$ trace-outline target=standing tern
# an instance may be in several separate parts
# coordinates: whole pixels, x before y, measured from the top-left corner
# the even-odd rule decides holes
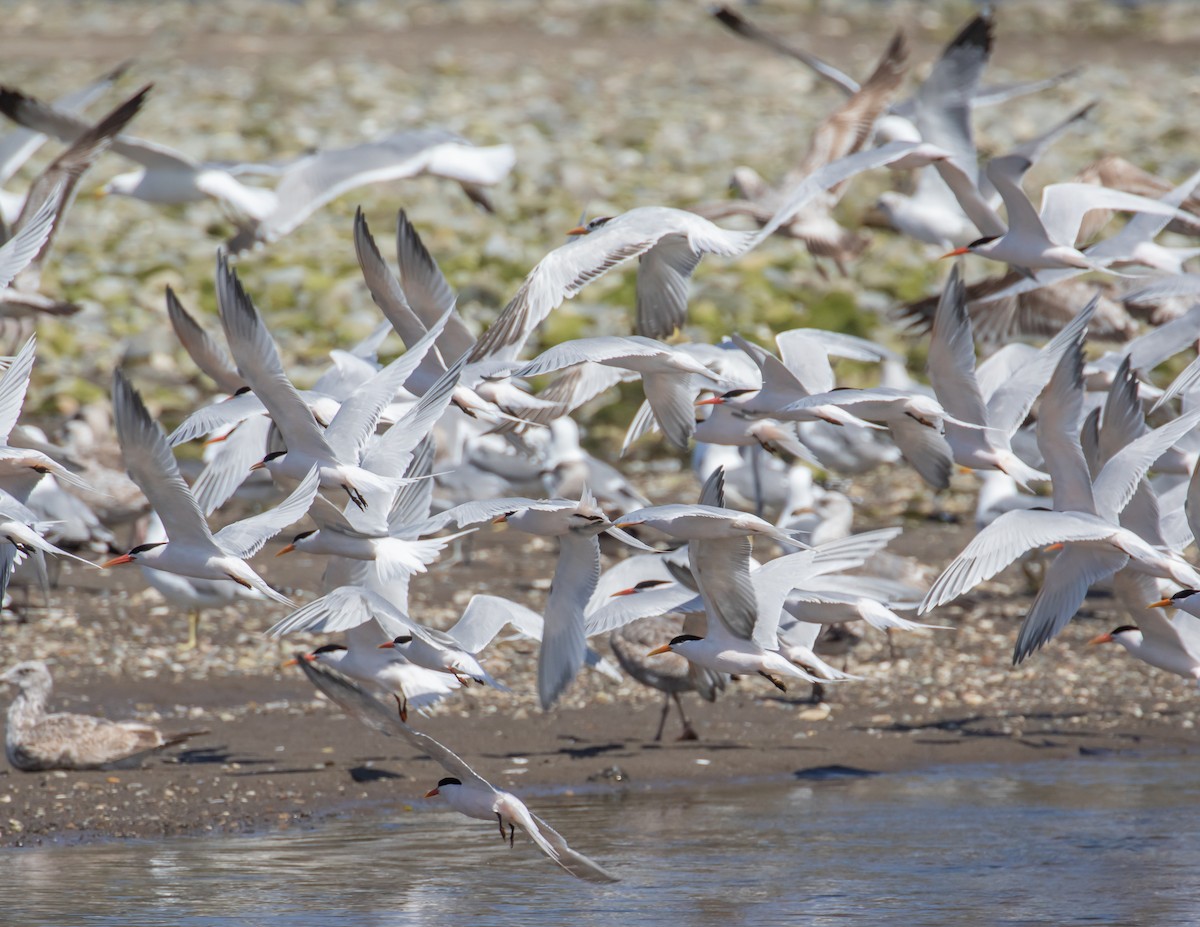
[[[508,792],[495,788],[452,751],[430,736],[412,729],[381,703],[352,681],[326,666],[296,654],[297,663],[312,683],[338,705],[368,726],[388,736],[400,736],[422,753],[430,757],[448,773],[425,797],[440,796],[456,810],[468,816],[497,823],[502,838],[512,846],[515,827],[520,825],[544,854],[573,876],[590,882],[611,883],[619,880],[596,862],[571,848],[563,837],[530,811],[520,799]]]

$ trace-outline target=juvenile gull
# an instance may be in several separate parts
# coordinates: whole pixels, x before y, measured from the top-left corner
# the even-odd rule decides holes
[[[202,730],[165,734],[153,726],[131,721],[114,722],[91,716],[66,713],[47,714],[46,705],[52,686],[52,679],[45,662],[35,660],[18,663],[0,676],[0,681],[17,687],[18,693],[8,708],[5,744],[7,760],[14,768],[26,771],[107,768],[115,766],[135,766],[148,755],[208,732]]]

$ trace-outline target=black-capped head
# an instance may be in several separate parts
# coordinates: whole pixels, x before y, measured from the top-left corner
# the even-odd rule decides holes
[[[984,246],[996,240],[1001,236],[986,236],[975,240],[965,247],[969,250]]]
[[[725,401],[732,400],[745,395],[759,391],[751,388],[741,388],[728,391],[722,394],[720,398]]]
[[[437,783],[438,789],[449,785],[463,785],[460,779],[453,777],[444,777]]]
[[[331,643],[322,646],[316,649],[312,653],[313,656],[329,653],[345,651],[349,648],[344,645],[336,643]]]
[[[133,548],[129,552],[129,556],[135,556],[166,544],[168,542],[153,542],[139,545]]]
[[[264,464],[275,460],[285,455],[287,453],[285,449],[284,451],[277,451],[269,453],[262,459]]]
[[[1110,636],[1115,637],[1115,636],[1124,632],[1139,631],[1140,629],[1135,626],[1129,625],[1123,625],[1110,632]]]
[[[698,636],[685,634],[674,637],[670,642],[670,646],[674,647],[682,643],[692,641],[699,641],[704,639]]]
[[[1197,590],[1193,589],[1183,589],[1170,597],[1172,601],[1176,601],[1187,598],[1196,594]]]
[[[411,643],[412,639],[412,635],[401,635],[394,638],[392,642],[395,645],[405,645]]]
[[[644,591],[666,585],[671,585],[674,583],[670,580],[662,579],[651,579],[642,581],[634,585],[632,588],[638,591]]]
[[[293,545],[317,533],[317,529],[312,529],[297,534],[293,537],[291,542]]]

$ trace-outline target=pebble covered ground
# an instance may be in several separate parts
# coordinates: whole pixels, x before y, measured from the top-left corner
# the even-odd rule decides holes
[[[702,5],[682,2],[216,3],[78,3],[43,0],[9,8],[3,81],[46,96],[80,84],[127,56],[136,60],[121,88],[156,82],[135,132],[207,158],[272,159],[421,124],[447,125],[479,143],[511,142],[519,168],[496,193],[497,216],[481,214],[451,186],[425,179],[372,188],[330,204],[289,237],[242,260],[239,272],[289,353],[289,367],[301,382],[324,364],[327,350],[365,335],[378,317],[357,270],[348,230],[358,203],[382,240],[403,206],[457,289],[467,317],[486,325],[532,265],[579,219],[646,204],[683,205],[720,197],[737,163],[779,177],[805,148],[809,129],[838,99],[789,62],[753,51],[709,22]],[[52,658],[60,707],[211,729],[177,764],[158,758],[139,771],[28,775],[0,769],[0,844],[86,835],[139,835],[280,826],[395,792],[404,752],[328,720],[328,708],[280,660],[312,640],[267,641],[275,609],[231,610],[205,619],[198,651],[180,651],[185,621],[143,586],[135,569],[100,576],[69,563],[47,606],[33,589],[32,606],[0,623],[3,659]],[[831,688],[824,706],[780,699],[762,680],[744,680],[714,706],[687,705],[706,742],[742,745],[745,759],[700,768],[680,744],[644,754],[637,781],[665,783],[696,776],[794,772],[793,754],[771,754],[770,744],[818,738],[827,757],[856,757],[871,768],[948,762],[947,752],[921,748],[925,738],[963,743],[952,759],[1011,758],[1047,739],[1067,751],[1134,744],[1193,748],[1196,692],[1184,682],[1085,640],[1126,621],[1101,589],[1062,636],[1019,668],[1008,665],[1015,630],[1030,601],[1027,576],[1015,568],[930,617],[955,629],[897,636],[870,635],[847,656],[847,668],[868,679]],[[212,256],[229,223],[207,203],[163,210],[139,202],[79,197],[57,246],[44,286],[85,306],[80,316],[42,324],[27,419],[52,426],[82,405],[104,400],[113,366],[122,361],[169,425],[204,399],[207,387],[175,345],[163,317],[165,284],[213,321]],[[1200,26],[1187,4],[1011,3],[1001,7],[993,79],[1036,78],[1085,63],[1080,79],[979,120],[981,148],[996,152],[1094,97],[1103,101],[1095,115],[1037,166],[1032,183],[1067,177],[1103,153],[1117,153],[1172,178],[1193,169],[1200,84],[1193,67]],[[792,242],[773,242],[736,263],[704,261],[694,279],[689,335],[705,340],[735,325],[757,338],[801,323],[844,327],[920,351],[879,326],[883,310],[931,289],[940,270],[926,251],[881,233],[847,279],[825,279]],[[497,644],[486,665],[514,694],[471,689],[439,709],[429,724],[456,747],[506,734],[549,757],[541,774],[503,774],[542,787],[605,787],[606,739],[645,745],[657,720],[658,694],[585,673],[551,716],[537,709],[530,644]],[[867,71],[895,24],[909,29],[918,72],[974,7],[964,4],[854,2],[757,6],[759,17],[857,74]],[[472,564],[432,572],[414,584],[414,613],[435,625],[449,625],[475,591],[509,595],[536,609],[544,602],[554,555],[547,545],[495,528],[479,541]],[[935,507],[961,517],[961,526],[929,521],[935,503],[903,473],[854,480],[849,491],[864,501],[859,528],[903,523],[900,551],[938,569],[969,540],[973,482],[964,476]],[[634,275],[609,274],[551,317],[544,340],[628,330]],[[691,499],[696,488],[658,448],[637,449],[638,483],[655,499]],[[270,559],[274,544],[257,561],[268,579],[311,596],[311,563]],[[596,415],[588,443],[610,450],[629,417],[623,412]],[[886,180],[870,177],[850,191],[841,214],[860,217]],[[122,168],[111,158],[85,183],[89,188]],[[306,771],[271,756],[275,738],[285,758],[304,752]],[[276,771],[268,787],[246,773],[259,766]],[[400,789],[401,801],[419,795],[422,778]],[[366,772],[349,778],[345,750]]]

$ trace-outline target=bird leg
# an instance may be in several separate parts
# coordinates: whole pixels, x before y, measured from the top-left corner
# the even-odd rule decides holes
[[[395,699],[397,703],[399,717],[402,722],[406,723],[408,715],[407,704],[407,697],[393,693]]]
[[[660,722],[656,733],[653,739],[656,742],[660,742],[664,731],[665,725],[669,712],[671,701],[670,693],[667,693],[660,717]]]
[[[825,699],[825,693],[824,686],[819,682],[814,682],[812,685],[812,690],[810,698],[810,702],[813,704],[822,704]]]
[[[671,693],[671,696],[674,700],[681,718],[683,725],[682,733],[678,739],[681,741],[695,741],[699,739],[697,734],[687,718],[685,713],[678,693]]]
[[[894,636],[894,628],[889,627],[885,629],[885,634],[887,639],[889,651],[889,656],[892,661],[897,660],[897,651]]]
[[[367,504],[364,496],[354,487],[347,482],[341,485],[346,491],[350,499],[360,510],[365,511]]]
[[[763,671],[759,671],[759,674],[770,681],[775,687],[781,691],[785,692],[787,691],[786,687],[780,679],[776,676]]]
[[[511,850],[513,846],[513,837],[514,827],[511,823],[509,826],[509,832],[506,836],[503,818],[501,812],[496,812],[500,835],[503,843],[507,839]]]
[[[198,626],[200,618],[199,610],[192,609],[187,612],[188,624],[188,637],[181,650],[188,651],[195,650],[198,646]]]

